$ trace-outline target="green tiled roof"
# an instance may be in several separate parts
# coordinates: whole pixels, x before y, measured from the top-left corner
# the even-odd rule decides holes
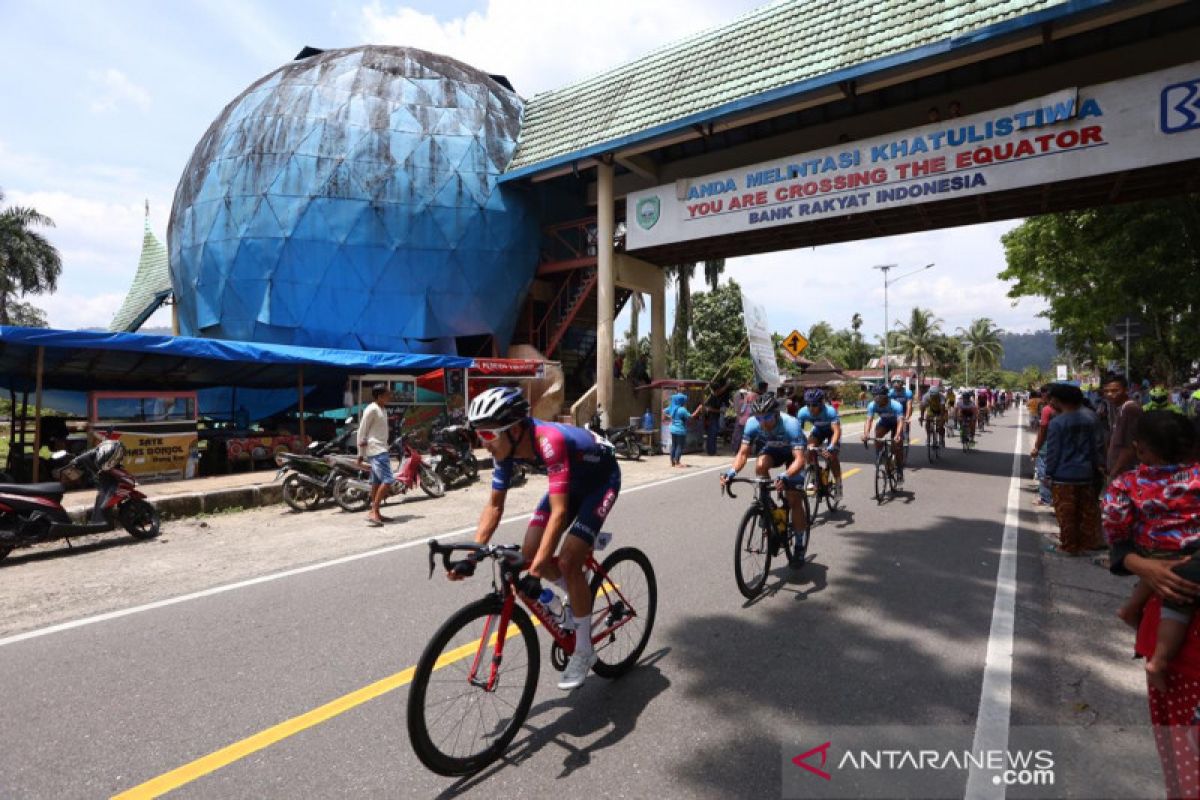
[[[142,249],[137,271],[130,289],[122,305],[109,327],[110,332],[135,332],[172,292],[167,250],[151,231],[148,216],[145,225]]]
[[[751,11],[728,24],[663,47],[629,63],[563,88],[535,95],[526,105],[520,143],[507,172],[512,172],[688,119],[739,101],[973,33],[1014,18],[1052,8],[1067,13],[1103,4],[1086,0],[786,0]]]

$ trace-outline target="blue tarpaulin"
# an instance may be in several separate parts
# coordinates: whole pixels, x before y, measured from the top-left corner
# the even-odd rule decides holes
[[[342,381],[350,374],[379,373],[418,374],[441,368],[469,368],[474,360],[465,357],[364,351],[250,343],[198,338],[0,326],[0,386],[20,391],[34,389],[38,347],[45,347],[43,384],[44,388],[80,391],[128,389],[189,389],[220,386],[267,388],[296,387],[302,368],[305,385]]]

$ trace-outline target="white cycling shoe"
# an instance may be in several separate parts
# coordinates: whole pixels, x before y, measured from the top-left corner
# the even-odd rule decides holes
[[[570,657],[560,680],[557,685],[560,690],[573,690],[582,685],[597,660],[597,656],[594,651],[586,654],[575,653]]]

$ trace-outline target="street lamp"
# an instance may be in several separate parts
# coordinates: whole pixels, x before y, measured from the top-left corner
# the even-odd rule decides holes
[[[888,287],[895,282],[933,267],[935,263],[930,263],[918,269],[895,278],[888,279],[888,272],[899,265],[893,264],[876,265],[872,268],[882,271],[884,280],[885,300],[884,361],[884,382],[886,387],[890,382],[890,365],[889,332]]]

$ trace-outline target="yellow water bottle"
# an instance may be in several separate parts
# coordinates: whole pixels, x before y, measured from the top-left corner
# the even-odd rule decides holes
[[[787,527],[787,511],[783,508],[775,508],[773,511],[773,515],[775,526],[778,531],[785,531]]]

